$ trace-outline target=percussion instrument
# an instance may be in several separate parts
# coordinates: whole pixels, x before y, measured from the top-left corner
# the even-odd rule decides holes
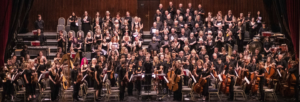
[[[264,37],[268,37],[272,36],[272,32],[262,32],[262,36]]]
[[[259,49],[257,50],[261,51],[263,47],[262,46],[261,42],[256,42],[254,41],[249,44],[249,49],[251,52],[255,52],[255,49]]]

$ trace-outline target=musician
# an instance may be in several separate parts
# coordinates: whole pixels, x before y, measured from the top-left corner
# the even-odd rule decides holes
[[[43,59],[40,59],[39,64],[38,64],[36,69],[37,71],[38,76],[39,78],[42,74],[42,77],[47,70],[46,65],[46,61],[45,63]],[[44,84],[40,79],[39,83],[41,86],[41,91],[43,91],[45,87],[44,88]]]
[[[249,22],[249,31],[250,39],[253,39],[254,35],[256,35],[257,23],[255,22],[255,18],[253,18],[255,17],[251,18],[251,22]]]
[[[51,101],[53,101],[57,100],[58,94],[60,89],[60,85],[59,81],[60,82],[59,80],[61,80],[61,71],[63,71],[59,68],[61,67],[60,63],[56,61],[55,63],[56,64],[52,66],[51,71],[50,73],[49,71],[49,80],[51,92]]]
[[[3,88],[2,97],[2,101],[0,102],[5,102],[5,99],[8,97],[9,99],[13,99],[14,87],[12,82],[12,78],[14,69],[8,69],[7,73],[5,70],[7,69],[3,70],[5,71],[5,73],[3,77],[3,80],[1,80],[3,83]],[[5,97],[6,95],[7,97]]]
[[[82,29],[85,35],[86,36],[89,31],[90,29],[91,31],[91,27],[90,23],[91,19],[90,16],[89,16],[87,11],[85,11],[83,16],[82,17],[81,21],[82,23]]]
[[[236,76],[234,69],[233,70],[234,65],[229,65],[229,67],[228,71],[227,76],[230,77],[231,81],[229,89],[230,93],[229,95],[229,99],[227,100],[233,101],[234,95],[234,84],[236,80],[235,79],[235,74]]]
[[[145,61],[143,65],[144,67],[143,66],[144,70],[143,68],[143,73],[145,73],[145,85],[146,85],[144,89],[145,89],[146,92],[149,92],[151,89],[151,79],[153,70],[152,69],[153,64],[150,62],[150,57],[147,56],[145,59]]]
[[[176,10],[173,6],[173,2],[171,0],[169,3],[168,11],[170,14],[172,19],[174,19],[175,11]]]
[[[299,80],[299,71],[298,62],[294,61],[291,61],[291,65],[292,63],[290,70],[289,68],[288,73],[293,74],[294,74],[296,78],[296,82],[296,84],[292,87],[294,87],[295,95],[295,100],[297,101],[298,100],[299,92],[298,93],[299,89],[298,91],[299,81],[298,82],[297,80]]]
[[[44,20],[43,22],[42,17],[39,13],[38,16],[38,20],[35,21],[35,29],[40,30],[43,34],[44,28]]]
[[[75,12],[72,12],[72,14],[69,18],[70,26],[70,30],[76,31],[74,32],[77,33],[79,24],[78,25],[78,20],[76,14],[75,16]]]
[[[129,65],[127,73],[128,82],[127,85],[128,96],[133,96],[133,79],[130,77],[133,77],[134,73],[134,66],[133,68],[134,64],[135,63],[129,63]]]
[[[244,34],[245,32],[242,26],[242,24],[240,21],[238,24],[238,27],[236,27],[235,32],[236,30],[235,37],[237,40],[238,48],[238,52],[243,52],[243,48]]]
[[[94,84],[95,82],[94,88],[96,91],[96,100],[99,101],[98,99],[99,95],[101,98],[101,94],[102,88],[104,86],[102,86],[104,74],[103,76],[103,64],[100,62],[96,65],[95,70],[95,80]]]
[[[79,91],[80,87],[80,83],[77,83],[78,74],[79,75],[83,76],[82,75],[82,73],[80,71],[80,66],[78,62],[75,62],[74,65],[74,67],[71,72],[71,82],[73,85],[73,99],[79,101],[78,96]]]
[[[135,70],[135,74],[137,75],[141,75],[144,70],[143,61],[141,58],[138,62],[138,64]],[[136,89],[138,90],[138,95],[140,95],[141,91],[141,76],[139,76],[139,77],[135,82]]]
[[[121,67],[122,67],[119,72],[119,79],[120,91],[119,95],[120,93],[120,100],[123,101],[124,99],[125,89],[125,85],[127,81],[125,80],[128,80],[126,74],[128,74],[126,68],[126,62],[124,60],[120,63],[122,64]]]
[[[278,58],[275,59],[277,67],[277,69],[284,70],[286,70],[287,66],[287,62],[283,59],[283,55],[281,53],[280,55],[279,53]]]
[[[202,21],[203,22],[204,22],[205,14],[205,10],[203,9],[201,4],[199,4],[198,7],[198,15],[202,16],[200,17]]]
[[[21,54],[22,57],[26,58],[26,55],[29,54],[28,47],[29,46],[25,45],[24,44],[23,49],[20,54]]]
[[[178,88],[175,92],[174,90],[173,99],[175,101],[181,101],[182,99],[182,80],[180,79],[179,82],[175,82],[175,84],[178,84]],[[181,78],[182,73],[181,66],[181,62],[182,61],[178,60],[175,62],[175,66],[173,67],[175,67],[175,71],[173,72],[175,72],[175,76],[174,79],[171,79],[175,81],[178,80],[177,78]]]
[[[226,14],[224,18],[225,24],[225,29],[227,29],[230,23],[231,25],[233,22],[234,17],[235,18],[232,14],[232,12],[233,11],[229,10],[227,16]]]
[[[260,99],[258,100],[263,101],[264,101],[264,89],[263,88],[265,81],[264,73],[265,73],[264,63],[263,62],[259,62],[259,66],[258,73],[256,73],[256,76],[260,78],[259,85],[259,87]]]
[[[93,37],[92,37],[90,32],[87,32],[87,34],[85,40],[86,48],[86,52],[91,52],[92,50]]]
[[[256,60],[257,58],[256,63],[257,63],[262,60],[262,56],[258,48],[256,48],[254,53],[253,56]]]

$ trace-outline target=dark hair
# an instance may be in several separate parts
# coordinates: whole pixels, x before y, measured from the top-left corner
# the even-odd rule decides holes
[[[74,64],[75,67],[79,65],[78,61],[77,63],[76,61]]]

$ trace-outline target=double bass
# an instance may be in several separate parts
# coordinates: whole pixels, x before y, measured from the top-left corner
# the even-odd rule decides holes
[[[167,75],[169,82],[167,85],[169,89],[169,90],[173,91],[177,91],[179,87],[178,84],[180,82],[181,78],[176,74],[174,70],[170,71],[167,73]],[[173,66],[174,66],[175,63],[173,61]],[[171,67],[173,68],[175,67]]]

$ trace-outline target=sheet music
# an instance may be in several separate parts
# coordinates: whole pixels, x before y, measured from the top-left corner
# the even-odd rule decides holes
[[[248,85],[249,83],[250,85],[250,82],[247,78],[246,76],[245,78],[244,78]]]
[[[151,77],[156,78],[156,75],[154,74],[151,75],[153,76]]]
[[[238,74],[235,69],[235,73],[238,78],[239,76]]]
[[[152,33],[155,33],[156,29],[152,29]]]
[[[279,70],[277,69],[276,69],[280,77],[282,77],[282,76]]]
[[[81,81],[82,81],[86,78],[88,74],[86,74]]]
[[[133,77],[133,76],[132,74],[129,80],[130,83],[131,81]]]
[[[195,84],[197,82],[194,76],[192,75],[191,74],[193,81],[194,79]]]
[[[169,82],[165,76],[163,76],[166,82],[169,83]]]
[[[222,82],[223,81],[221,75],[219,74],[218,76],[220,81]]]
[[[187,69],[182,70],[184,71],[185,76],[189,76],[189,70]]]
[[[42,73],[39,77],[38,82],[40,81],[43,75]]]
[[[214,75],[211,73],[210,73],[213,78],[214,79],[215,79]]]
[[[103,81],[104,83],[107,75],[106,73],[103,79]]]

